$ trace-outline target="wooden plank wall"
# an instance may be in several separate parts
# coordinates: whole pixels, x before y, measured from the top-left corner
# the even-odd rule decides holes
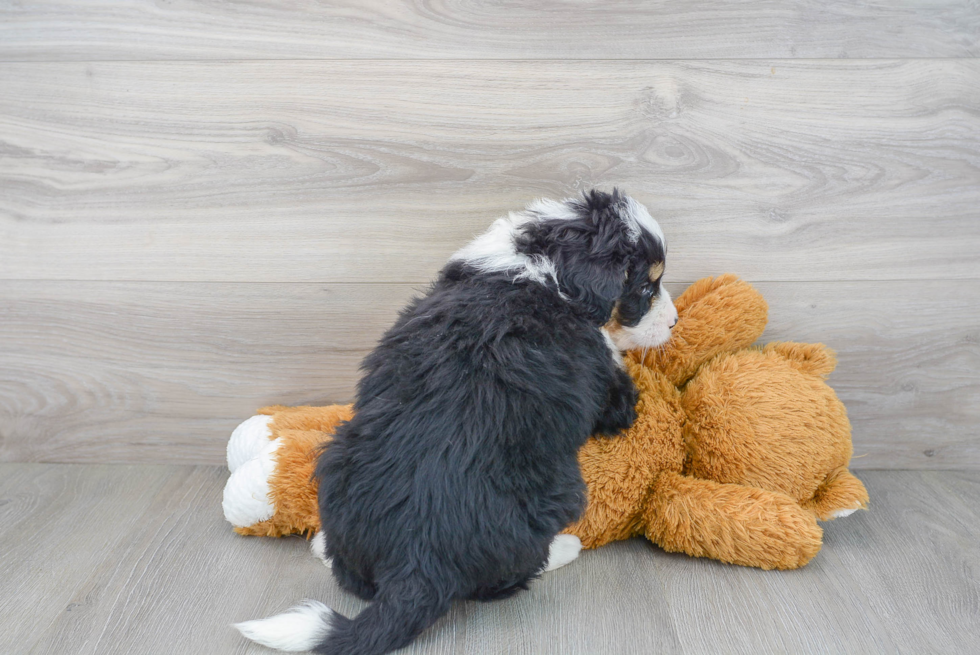
[[[566,196],[592,186],[622,186],[650,207],[670,239],[668,274],[674,293],[701,276],[734,271],[757,285],[771,302],[769,340],[823,341],[838,350],[841,365],[830,381],[850,408],[858,468],[959,468],[980,466],[980,10],[971,2],[806,2],[526,3],[522,6],[469,2],[206,3],[84,2],[0,4],[0,461],[220,463],[229,430],[263,403],[346,402],[351,396],[360,359],[414,291],[424,286],[449,254],[496,217],[538,196]]]

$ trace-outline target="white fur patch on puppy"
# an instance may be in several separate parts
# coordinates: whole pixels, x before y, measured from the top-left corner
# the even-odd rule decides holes
[[[269,496],[269,479],[276,467],[274,454],[280,445],[279,439],[271,441],[267,441],[263,449],[255,456],[236,468],[226,483],[224,489],[222,506],[226,520],[236,527],[245,527],[271,518],[275,510],[274,505]]]
[[[249,418],[236,427],[231,436],[227,445],[226,454],[229,471],[234,472],[237,468],[256,455],[270,442],[271,432],[269,425],[273,421],[273,416],[263,415],[257,415]]]
[[[661,287],[660,293],[651,307],[636,326],[618,326],[609,333],[616,347],[623,351],[636,349],[657,347],[665,343],[670,339],[672,327],[678,319],[678,314],[669,293],[665,288]]]
[[[262,619],[238,623],[233,626],[245,637],[257,643],[283,651],[308,651],[322,643],[330,633],[334,613],[329,607],[317,601],[308,600],[282,614]]]
[[[326,539],[324,534],[322,531],[318,531],[312,540],[310,546],[311,553],[318,559],[328,568],[332,568],[332,560],[326,556]]]
[[[482,272],[516,271],[515,279],[527,278],[543,284],[548,278],[556,279],[554,264],[544,256],[530,256],[516,251],[515,239],[522,225],[533,220],[540,220],[540,216],[530,210],[518,213],[513,212],[494,221],[488,230],[474,239],[451,256],[449,261],[463,261]],[[564,208],[564,204],[551,202],[556,206]]]
[[[619,368],[624,368],[624,361],[621,353],[610,335],[609,331],[605,328],[600,328],[600,332],[601,332],[605,342],[611,353],[613,361],[616,363]]]
[[[581,550],[582,546],[580,539],[577,536],[568,534],[559,534],[553,540],[549,548],[549,556],[545,571],[551,571],[561,567],[571,562],[577,558]]]
[[[645,206],[630,197],[625,197],[626,212],[624,217],[630,229],[633,236],[634,242],[639,239],[640,230],[643,230],[655,236],[666,249],[666,241],[665,236],[660,225],[649,213]]]

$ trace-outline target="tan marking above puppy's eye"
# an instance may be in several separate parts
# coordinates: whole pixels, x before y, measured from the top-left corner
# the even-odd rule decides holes
[[[655,264],[650,267],[648,275],[651,282],[656,282],[662,275],[664,271],[664,262],[661,261]]]

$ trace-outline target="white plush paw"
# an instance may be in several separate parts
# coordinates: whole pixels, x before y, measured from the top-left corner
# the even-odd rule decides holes
[[[276,467],[274,454],[280,445],[279,439],[267,441],[260,452],[236,468],[227,481],[224,489],[222,506],[226,520],[236,527],[246,527],[271,518],[275,510],[274,505],[269,496],[269,479]]]
[[[227,446],[227,462],[229,471],[234,472],[243,464],[254,457],[263,450],[270,440],[271,432],[269,425],[273,421],[273,416],[263,415],[256,415],[244,421],[233,431]]]
[[[328,568],[332,568],[332,560],[326,554],[326,542],[324,533],[322,531],[318,531],[311,542],[310,549],[312,554],[324,564]]]
[[[850,515],[862,508],[859,506],[852,508],[848,508],[836,510],[831,513],[832,519],[842,518]]]
[[[568,534],[558,534],[549,546],[549,556],[545,571],[551,571],[561,567],[571,562],[577,558],[581,550],[582,546],[580,539],[577,536]]]

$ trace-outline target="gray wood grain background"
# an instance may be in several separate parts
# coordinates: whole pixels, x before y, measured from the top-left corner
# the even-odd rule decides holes
[[[786,0],[782,2],[705,0],[630,1],[536,0],[532,2],[482,2],[478,0],[341,0],[295,3],[273,2],[218,3],[195,0],[172,2],[133,0],[121,3],[70,0],[51,0],[29,3],[4,2],[0,14],[0,56],[7,60],[132,59],[460,58],[593,59],[628,58],[726,58],[971,57],[980,55],[980,22],[975,3],[968,0],[908,0],[901,2]]]
[[[768,339],[822,341],[839,351],[840,364],[831,381],[847,404],[854,427],[855,468],[980,468],[980,10],[971,2],[844,3],[798,2],[537,3],[415,2],[282,3],[0,3],[0,461],[220,463],[229,430],[262,403],[344,402],[351,398],[358,363],[413,291],[423,287],[450,254],[496,217],[539,196],[565,196],[593,186],[622,186],[648,205],[668,234],[672,292],[703,276],[732,271],[755,283],[772,305]]]

